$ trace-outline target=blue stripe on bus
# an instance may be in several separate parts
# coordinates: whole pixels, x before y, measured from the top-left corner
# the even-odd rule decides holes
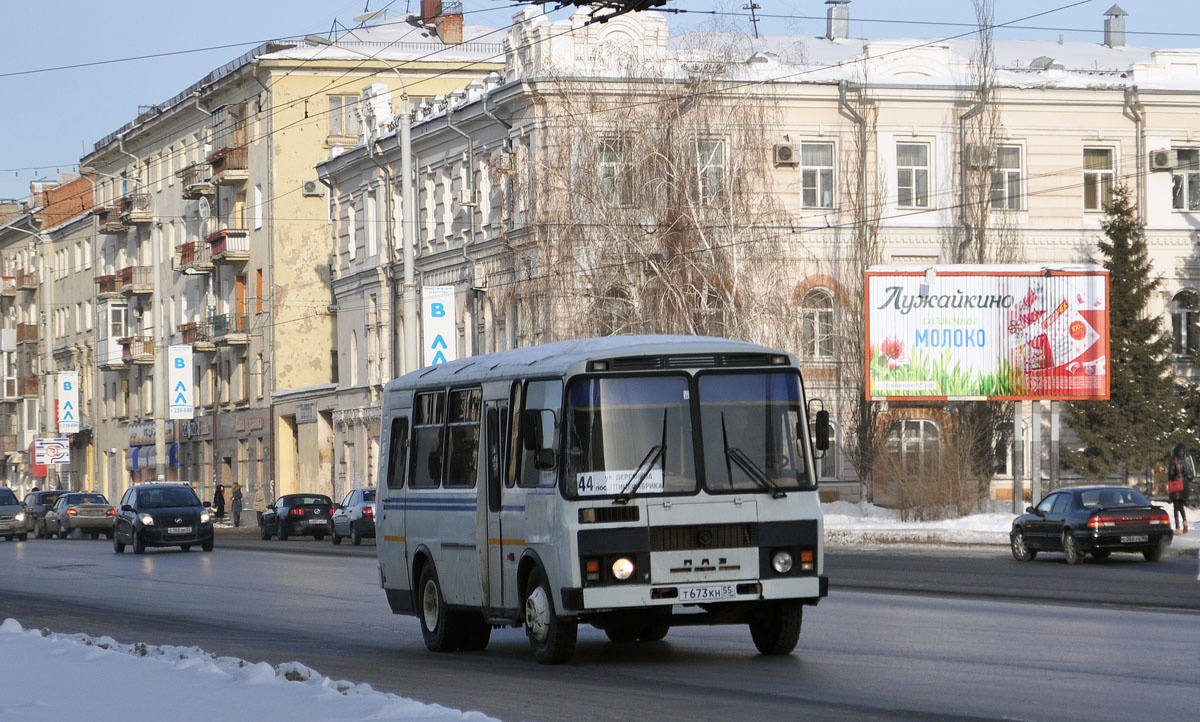
[[[525,507],[523,506],[502,506],[501,509],[503,511],[525,511]]]

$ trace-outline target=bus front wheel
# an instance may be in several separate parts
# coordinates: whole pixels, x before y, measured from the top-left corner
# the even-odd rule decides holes
[[[577,639],[578,623],[575,619],[566,620],[558,618],[555,612],[553,597],[543,571],[539,568],[535,568],[527,581],[525,599],[525,627],[535,659],[542,664],[560,664],[568,662],[573,654]]]
[[[445,601],[435,569],[431,563],[423,567],[419,582],[420,596],[420,607],[419,614],[423,639],[428,649],[435,652],[452,652],[458,649],[457,639],[454,634],[454,627],[450,621],[453,617],[446,608]]]
[[[765,609],[749,623],[750,631],[757,650],[764,655],[789,655],[797,645],[802,624],[803,606],[797,602],[775,602]]]

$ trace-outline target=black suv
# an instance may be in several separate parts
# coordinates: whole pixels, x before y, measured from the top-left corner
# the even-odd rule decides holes
[[[122,553],[127,543],[132,545],[134,554],[143,554],[146,547],[179,546],[185,552],[198,543],[206,553],[213,549],[214,531],[208,502],[202,503],[189,486],[177,483],[157,483],[134,486],[126,491],[119,503],[114,526],[113,545],[115,553]]]

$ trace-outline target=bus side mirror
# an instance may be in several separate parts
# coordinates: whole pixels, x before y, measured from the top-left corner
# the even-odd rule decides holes
[[[818,450],[823,451],[828,450],[830,445],[830,426],[829,411],[821,409],[816,413],[815,436],[815,445]]]
[[[536,412],[534,434],[535,439],[536,463],[537,468],[543,470],[554,469],[555,461],[553,446],[554,438],[555,418],[554,411],[547,409],[543,409]]]

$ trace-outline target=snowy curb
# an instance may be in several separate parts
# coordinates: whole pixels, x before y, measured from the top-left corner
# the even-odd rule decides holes
[[[845,547],[878,544],[927,544],[950,545],[992,545],[1007,546],[1009,542],[1007,532],[975,532],[967,535],[960,531],[940,530],[867,530],[855,529],[851,530],[825,529],[825,541],[828,546]]]

